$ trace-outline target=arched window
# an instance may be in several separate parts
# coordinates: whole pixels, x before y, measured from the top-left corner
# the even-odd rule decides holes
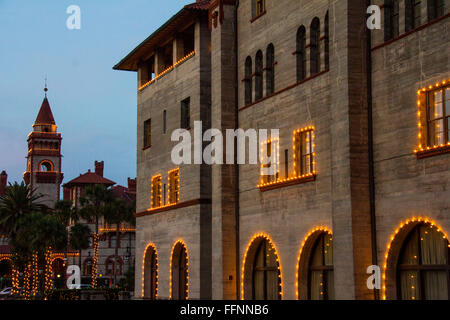
[[[325,36],[324,40],[325,42],[324,46],[325,52],[325,70],[328,70],[329,68],[329,12],[327,11],[325,18]]]
[[[298,29],[297,34],[296,49],[297,57],[297,81],[300,81],[306,78],[306,56],[305,52],[306,42],[306,30],[304,26],[302,26]]]
[[[84,260],[83,267],[83,275],[86,276],[91,276],[92,274],[92,268],[93,262],[92,258],[87,258]]]
[[[428,0],[427,3],[428,22],[439,17],[443,16],[445,13],[445,0]]]
[[[244,267],[244,289],[244,299],[251,300],[281,300],[281,278],[280,267],[276,250],[271,241],[267,238],[263,236],[255,239],[248,249]]]
[[[450,275],[449,254],[450,249],[448,240],[433,226],[429,224],[418,224],[408,235],[402,247],[397,267],[397,284],[398,298],[402,300],[449,300]]]
[[[259,50],[256,55],[255,64],[255,101],[256,101],[260,100],[263,96],[263,74],[262,76],[263,70],[263,54],[261,50]]]
[[[188,300],[188,292],[189,288],[188,283],[188,259],[187,250],[185,246],[182,242],[178,242],[173,249],[171,264],[171,298],[175,300]]]
[[[39,171],[42,172],[52,172],[53,170],[53,163],[49,160],[44,160],[40,163],[39,167]]]
[[[143,287],[142,291],[143,295],[143,298],[151,299],[152,300],[156,300],[158,293],[158,258],[156,250],[153,246],[149,246],[145,253],[143,269]]]
[[[251,104],[252,102],[252,60],[250,56],[246,58],[245,65],[245,105]]]
[[[407,32],[411,30],[420,26],[421,24],[421,0],[405,0],[405,31]]]
[[[320,70],[320,21],[318,17],[314,18],[311,24],[311,28],[310,41],[310,74],[313,75],[319,72]]]
[[[106,259],[105,264],[106,275],[110,276],[113,275],[113,270],[115,270],[115,275],[122,275],[122,270],[123,262],[120,256],[111,256]]]
[[[310,257],[308,275],[308,299],[315,300],[330,300],[334,299],[334,285],[333,262],[333,252],[332,235],[328,233],[322,233],[318,238],[315,243]]]
[[[275,92],[274,91],[275,81],[275,74],[274,70],[275,66],[275,59],[274,54],[275,56],[274,46],[275,45],[271,44],[267,47],[266,56],[266,96],[270,95]]]
[[[395,38],[399,36],[399,0],[385,0],[384,14],[385,24],[385,41]]]

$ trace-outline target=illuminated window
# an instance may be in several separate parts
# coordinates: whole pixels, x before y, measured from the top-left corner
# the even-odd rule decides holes
[[[314,133],[314,129],[309,129],[305,130],[299,130],[294,133],[294,175],[299,176],[315,173],[315,154]]]
[[[143,142],[144,148],[147,148],[151,146],[151,119],[149,119],[144,122],[144,133]]]
[[[262,146],[261,155],[261,172],[262,184],[272,183],[278,181],[279,175],[279,140],[270,140],[265,143],[263,143],[263,147],[265,144],[265,151]]]
[[[152,208],[157,208],[162,206],[162,179],[161,175],[159,175],[152,178],[152,188],[151,192],[152,192],[151,196],[151,200]]]
[[[265,0],[254,0],[255,2],[256,16],[257,16],[265,12]]]
[[[449,243],[436,228],[428,224],[420,224],[413,229],[408,236],[402,248],[397,269],[398,278],[397,285],[400,300],[449,300],[449,294],[450,269],[449,258]]]
[[[143,298],[154,300],[156,300],[158,287],[158,260],[157,253],[154,247],[149,246],[145,254],[144,263],[143,286],[144,284],[143,291]]]
[[[179,169],[176,169],[169,172],[169,177],[168,181],[169,185],[169,190],[168,194],[169,198],[169,204],[175,204],[179,202],[179,196],[180,182]]]
[[[175,247],[173,251],[172,257],[171,282],[171,287],[172,299],[177,300],[186,300],[188,296],[188,259],[187,252],[186,248],[183,243],[178,243]]]
[[[49,172],[53,171],[53,164],[52,162],[48,160],[45,160],[40,163],[39,170],[41,172]]]
[[[309,283],[308,290],[308,298],[311,300],[330,300],[334,299],[334,283],[333,260],[333,252],[332,235],[324,232],[316,241],[314,245],[309,264],[308,283]]]
[[[122,267],[123,263],[121,258],[118,256],[111,256],[113,257],[108,257],[105,262],[106,270],[106,275],[110,276],[113,275],[113,271],[115,268],[115,275],[122,275]]]
[[[450,130],[450,86],[447,85],[436,90],[430,91],[426,93],[427,117],[427,146],[431,147],[444,145],[449,142]]]

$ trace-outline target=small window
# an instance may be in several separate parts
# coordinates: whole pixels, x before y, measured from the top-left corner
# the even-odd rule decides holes
[[[407,32],[411,30],[420,26],[421,24],[421,0],[406,0],[405,7],[405,31]]]
[[[264,13],[266,9],[265,4],[265,0],[253,0],[254,2],[255,9],[254,16],[256,16],[260,15]]]
[[[83,274],[84,276],[88,276],[92,275],[92,269],[93,263],[92,258],[86,258],[83,264]]]
[[[115,248],[117,244],[118,246],[119,249],[120,247],[120,236],[117,240],[117,238],[115,234],[112,234],[109,239],[109,247],[111,248]]]
[[[250,56],[246,58],[245,65],[245,105],[251,104],[252,102],[252,59]]]
[[[450,130],[450,85],[433,91],[429,91],[427,95],[427,119],[428,139],[427,143],[429,147],[445,145],[449,142]]]
[[[259,50],[256,55],[255,64],[255,101],[262,99],[263,95],[263,54],[261,50]]]
[[[190,127],[190,98],[187,98],[181,102],[181,115],[180,128],[183,129],[189,129]]]
[[[167,129],[167,122],[166,124],[167,118],[166,120],[167,113],[165,109],[163,112],[163,134],[165,134]]]
[[[269,140],[265,143],[266,147],[266,151],[262,147],[261,158],[261,172],[262,184],[265,184],[277,182],[279,178],[279,140]],[[270,158],[273,161],[269,162]]]
[[[168,196],[168,200],[169,204],[174,204],[179,203],[179,198],[180,194],[179,189],[180,191],[180,180],[179,169],[176,169],[169,172],[169,176],[168,183],[169,183],[168,188],[169,189]]]
[[[319,237],[314,246],[311,256],[309,266],[309,275],[308,298],[311,300],[334,300],[334,282],[333,259],[333,253],[332,234],[324,233]]]
[[[266,96],[270,95],[274,93],[275,79],[275,74],[274,70],[275,66],[275,57],[274,46],[275,45],[271,44],[267,47],[266,58]]]
[[[297,52],[296,50],[297,58],[297,81],[300,81],[306,78],[306,56],[305,52],[306,42],[306,30],[304,26],[302,26],[298,29],[297,34]]]
[[[307,130],[305,131],[297,131],[294,136],[294,174],[297,176],[301,176],[315,173],[315,155],[314,134],[313,130]]]
[[[445,11],[445,0],[428,0],[427,3],[428,21],[438,18],[444,15]]]
[[[329,70],[329,12],[327,11],[325,18],[325,37],[324,41],[325,41],[324,47],[325,51],[325,70]]]
[[[151,202],[152,208],[157,208],[162,206],[162,179],[161,175],[157,175],[152,178],[152,183]]]
[[[399,0],[385,0],[385,41],[395,38],[399,36]]]
[[[320,72],[320,21],[317,17],[315,18],[314,18],[311,24],[310,47],[310,74],[313,75],[319,72]]]
[[[144,135],[143,140],[144,148],[149,148],[151,145],[151,119],[149,119],[144,122]]]
[[[53,165],[51,161],[47,160],[41,162],[39,169],[40,172],[52,172],[53,170]]]
[[[116,257],[108,257],[106,261],[105,260],[106,270],[106,275],[110,276],[113,275],[113,271],[115,268],[115,275],[122,275],[122,259],[118,256],[114,256]]]

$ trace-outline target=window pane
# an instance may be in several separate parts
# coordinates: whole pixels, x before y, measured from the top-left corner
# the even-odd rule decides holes
[[[314,250],[311,262],[311,266],[323,266],[323,237],[321,237],[316,246],[315,250]]]
[[[429,137],[431,146],[444,144],[445,142],[445,132],[444,121],[445,120],[441,119],[440,120],[432,121],[429,124]]]
[[[333,252],[332,237],[330,234],[326,234],[324,237],[324,261],[326,266],[332,266],[333,264]]]
[[[427,265],[433,265],[446,264],[446,259],[447,241],[442,237],[443,236],[430,226],[422,226],[420,229],[421,253],[422,260],[422,264]]]
[[[404,300],[417,300],[421,299],[420,293],[419,282],[418,272],[414,271],[404,271],[400,273],[401,289],[401,299]]]
[[[423,273],[424,277],[424,298],[427,300],[448,300],[448,291],[447,284],[448,282],[447,277],[447,273],[444,271],[427,271]]]
[[[401,260],[401,264],[412,265],[419,264],[418,249],[417,234],[417,230],[409,237],[408,242],[403,249],[404,250],[402,256]]]
[[[450,116],[450,88],[447,88],[445,91],[445,100],[446,98],[445,104],[446,116]]]
[[[335,299],[334,290],[334,272],[332,271],[327,271],[327,279],[326,277],[327,285],[327,290],[328,300],[333,300]]]
[[[324,293],[323,272],[321,271],[312,271],[311,274],[311,300],[324,300]]]

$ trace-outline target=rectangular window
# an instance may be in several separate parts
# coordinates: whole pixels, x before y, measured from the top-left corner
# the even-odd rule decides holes
[[[187,98],[181,102],[181,115],[180,128],[183,129],[189,129],[190,127],[190,98]]]
[[[256,15],[258,15],[262,14],[265,10],[265,0],[256,0]]]
[[[414,0],[414,21],[413,28],[416,28],[420,26],[421,24],[421,0]]]
[[[144,133],[143,142],[144,148],[147,148],[151,146],[151,119],[149,119],[144,122]]]
[[[427,99],[427,125],[428,137],[427,142],[429,147],[446,145],[449,141],[450,132],[450,85],[436,90],[428,92]]]
[[[295,132],[294,137],[294,173],[296,177],[315,173],[315,154],[314,133],[314,129],[308,129],[306,130],[299,130]]]
[[[279,140],[269,140],[263,144],[261,152],[261,183],[265,184],[277,182],[279,178]],[[266,149],[264,151],[264,144]]]
[[[167,129],[167,122],[166,124],[167,118],[167,113],[165,109],[163,112],[163,134],[165,134]]]
[[[152,178],[152,182],[151,199],[152,208],[157,208],[162,206],[162,179],[161,175],[157,175]]]
[[[174,169],[169,172],[168,187],[168,203],[170,204],[174,204],[179,203],[180,189],[180,180],[179,169]]]

